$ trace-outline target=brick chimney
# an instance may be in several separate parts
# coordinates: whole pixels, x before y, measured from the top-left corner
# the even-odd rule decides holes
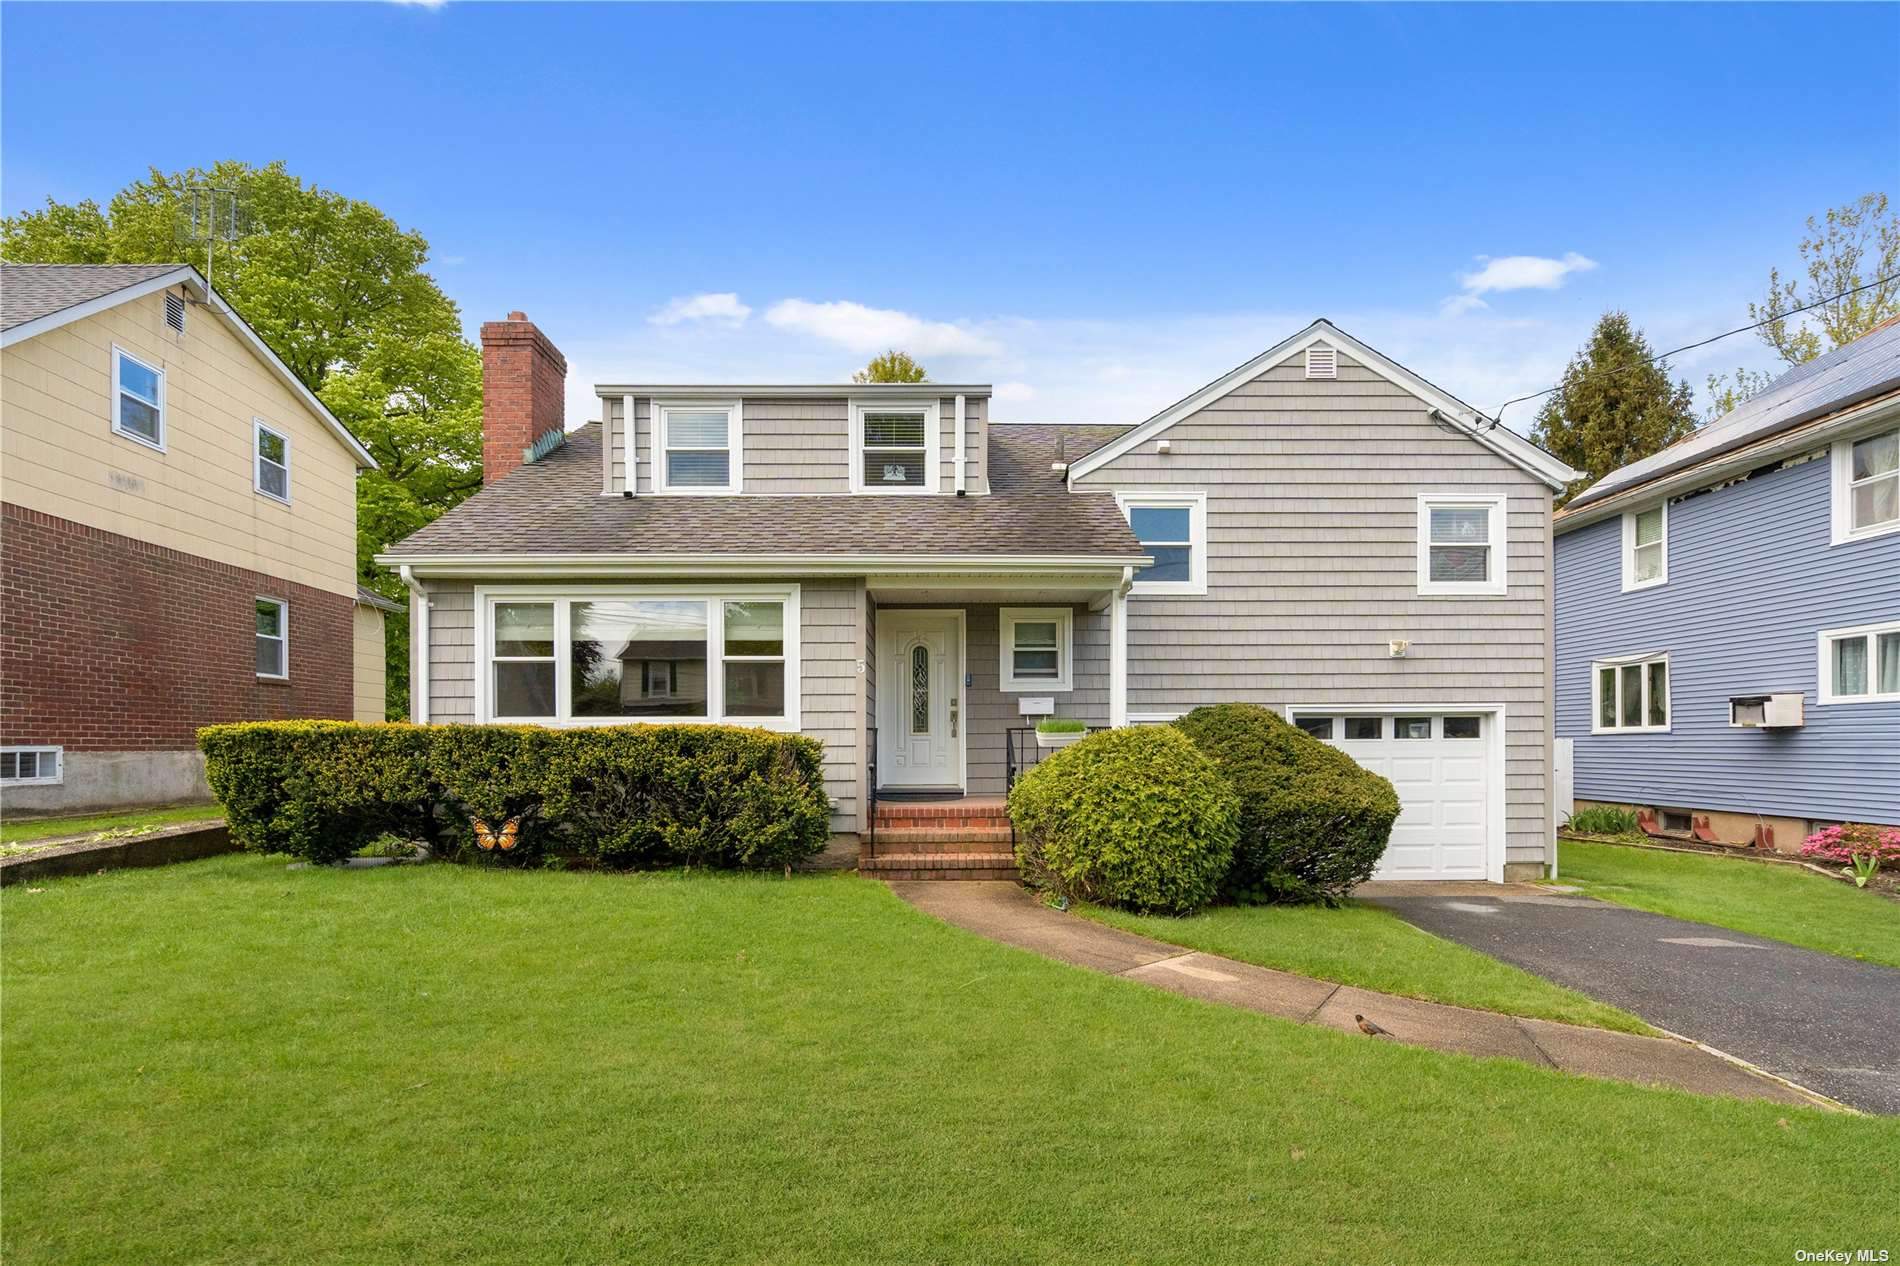
[[[483,440],[484,484],[493,483],[523,464],[523,452],[548,432],[563,428],[566,358],[521,311],[512,311],[505,321],[485,322],[481,328],[483,372]]]

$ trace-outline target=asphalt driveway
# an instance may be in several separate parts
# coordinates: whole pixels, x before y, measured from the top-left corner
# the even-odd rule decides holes
[[[1521,888],[1449,893],[1439,884],[1410,892],[1402,885],[1379,884],[1356,893],[1424,929],[1636,1014],[1653,1024],[1705,1043],[1862,1110],[1900,1115],[1900,970],[1858,962],[1714,926],[1673,919],[1581,897],[1564,897]]]

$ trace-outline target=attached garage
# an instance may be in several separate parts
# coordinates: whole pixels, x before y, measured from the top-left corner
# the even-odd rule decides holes
[[[1504,851],[1503,709],[1495,706],[1446,709],[1416,706],[1373,709],[1316,705],[1288,708],[1289,717],[1308,732],[1350,754],[1360,765],[1391,780],[1403,806],[1386,852],[1373,878],[1381,880],[1503,880]]]

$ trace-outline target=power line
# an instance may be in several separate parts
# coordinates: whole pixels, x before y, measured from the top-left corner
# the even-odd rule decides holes
[[[1895,273],[1865,284],[1735,329],[1650,357],[1636,365],[1626,365],[1602,371],[1611,374],[1627,372],[1645,365],[1657,363],[1684,352],[1697,349],[1733,335],[1749,332],[1770,324],[1835,301],[1900,279],[1900,273]],[[1560,383],[1542,391],[1504,401],[1492,416],[1486,429],[1493,429],[1500,424],[1503,411],[1511,405],[1540,398],[1562,389],[1564,384]]]

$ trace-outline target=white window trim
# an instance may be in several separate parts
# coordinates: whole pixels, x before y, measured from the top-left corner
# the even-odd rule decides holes
[[[483,722],[578,727],[639,724],[729,724],[797,733],[801,727],[800,584],[756,585],[724,585],[477,586],[475,590],[475,621],[478,719]],[[570,602],[598,599],[637,600],[704,600],[708,603],[707,715],[703,717],[575,717],[564,714],[571,706]],[[492,610],[497,602],[541,602],[553,605],[556,717],[495,717],[493,703]],[[724,601],[766,600],[784,603],[785,717],[724,716],[724,662],[737,662],[777,662],[778,657],[725,656],[724,650]]]
[[[253,417],[253,463],[254,489],[258,494],[286,505],[291,504],[292,476],[292,441],[287,433],[269,424],[259,417]],[[284,451],[285,492],[281,496],[268,490],[263,484],[262,475],[265,459],[260,449],[261,437],[267,433],[283,441]]]
[[[66,766],[63,745],[11,745],[0,749],[4,753],[18,755],[30,753],[42,758],[47,754],[51,753],[56,772],[51,776],[38,775],[28,778],[10,778],[0,779],[0,785],[7,787],[19,787],[53,785],[62,785]]]
[[[1831,544],[1835,546],[1876,538],[1900,531],[1900,520],[1856,530],[1851,527],[1852,506],[1850,493],[1852,449],[1855,443],[1896,429],[1888,424],[1835,442],[1832,447],[1832,485],[1831,498],[1832,532]]]
[[[113,343],[111,350],[111,394],[109,402],[109,420],[112,433],[160,452],[166,451],[167,422],[165,370]],[[128,359],[157,376],[157,392],[158,434],[155,440],[126,429],[121,424],[120,398],[123,391],[121,376],[121,358]]]
[[[1667,583],[1669,563],[1669,508],[1666,500],[1653,505],[1626,512],[1622,515],[1622,592],[1630,592],[1653,588]],[[1658,577],[1641,581],[1636,579],[1636,531],[1638,515],[1654,509],[1662,513],[1662,535],[1660,541],[1662,564]]]
[[[743,400],[710,400],[656,399],[650,401],[650,462],[653,492],[666,495],[730,495],[743,492]],[[670,411],[708,411],[725,410],[728,418],[727,450],[729,455],[728,482],[719,486],[672,486],[667,479],[667,418]]]
[[[1207,494],[1203,491],[1173,490],[1128,490],[1115,492],[1117,503],[1125,518],[1132,522],[1131,510],[1135,508],[1188,508],[1190,512],[1190,578],[1186,581],[1143,581],[1138,570],[1129,592],[1134,595],[1204,596],[1207,592]]]
[[[1846,705],[1900,701],[1900,692],[1875,692],[1858,695],[1839,695],[1834,692],[1834,680],[1831,650],[1833,642],[1858,638],[1866,639],[1868,653],[1866,663],[1869,687],[1877,683],[1878,663],[1878,634],[1900,632],[1900,619],[1886,622],[1821,631],[1818,635],[1818,703],[1822,705]]]
[[[1670,652],[1645,652],[1638,654],[1610,657],[1593,661],[1590,666],[1590,734],[1595,735],[1619,735],[1669,733],[1672,729],[1674,716],[1673,705],[1674,672]],[[1601,723],[1601,671],[1607,668],[1617,670],[1617,681],[1621,682],[1621,669],[1634,665],[1645,666],[1641,676],[1643,697],[1639,706],[1639,716],[1648,717],[1649,676],[1646,665],[1661,661],[1665,667],[1665,724],[1658,726],[1649,725],[1604,727]],[[1622,713],[1619,705],[1615,715],[1620,719]]]
[[[1508,586],[1508,524],[1507,499],[1503,495],[1442,492],[1421,494],[1417,498],[1416,531],[1417,592],[1421,596],[1504,596]],[[1491,575],[1483,582],[1430,580],[1430,511],[1435,506],[1483,506],[1489,510],[1487,534]]]
[[[1045,608],[1001,608],[999,615],[999,690],[1007,693],[1068,692],[1073,690],[1073,609],[1065,607]],[[1054,678],[1015,678],[1013,657],[1015,625],[1021,622],[1054,622],[1056,626],[1056,646],[1058,657],[1058,675]]]
[[[938,398],[918,398],[882,399],[851,398],[849,402],[850,491],[854,494],[871,495],[925,495],[938,493],[941,489],[942,443],[941,405]],[[908,487],[869,486],[864,482],[863,465],[864,413],[868,411],[922,411],[924,415],[925,482],[922,486]]]
[[[280,642],[282,650],[281,661],[283,672],[274,674],[259,672],[255,674],[259,679],[281,681],[289,679],[288,603],[286,599],[268,595],[256,595],[255,600],[260,603],[269,603],[277,607],[279,614],[279,635],[275,640]],[[254,629],[254,640],[265,640],[263,634],[257,634]]]

